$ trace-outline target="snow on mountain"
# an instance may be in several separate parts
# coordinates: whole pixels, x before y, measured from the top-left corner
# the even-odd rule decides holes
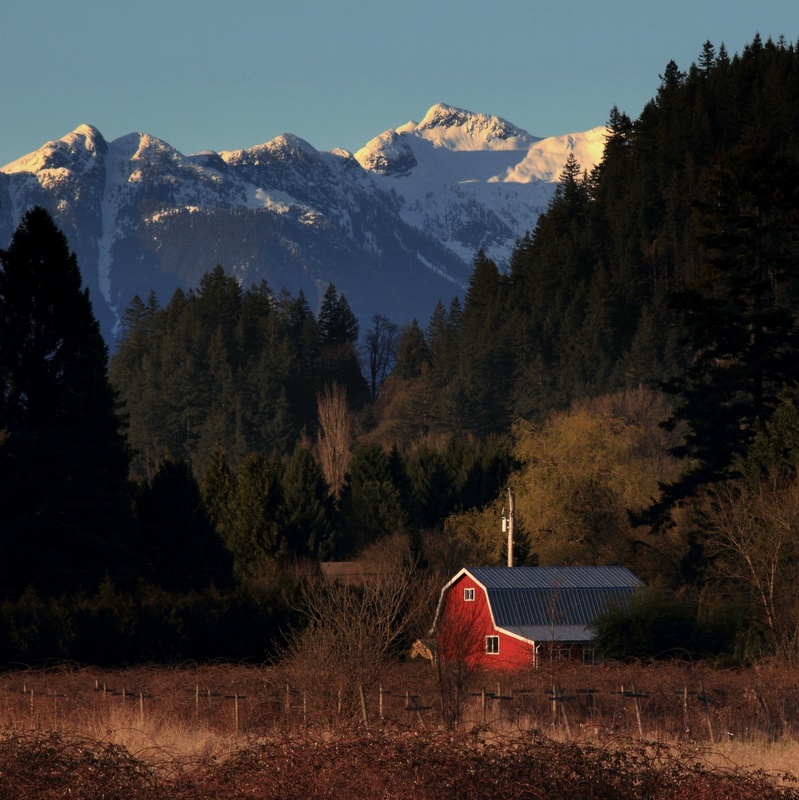
[[[410,122],[396,130],[398,134],[410,133],[432,142],[437,147],[463,151],[500,150],[523,150],[539,139],[498,117],[474,113],[440,103],[431,107],[420,123]]]
[[[404,200],[400,214],[406,222],[428,233],[464,259],[471,259],[479,248],[502,264],[506,263],[518,238],[534,228],[538,215],[546,208],[569,153],[573,153],[580,165],[589,170],[601,160],[606,132],[604,126],[585,133],[540,139],[502,119],[438,104],[431,108],[421,122],[409,122],[395,130],[386,131],[354,154],[357,161],[374,174],[377,185],[386,190],[393,190]]]
[[[504,266],[518,237],[534,228],[538,215],[546,208],[569,152],[588,170],[600,160],[604,145],[605,129],[541,139],[497,117],[436,104],[422,119],[379,134],[354,155],[344,150],[321,152],[289,133],[255,147],[218,153],[207,151],[187,156],[151,135],[136,132],[107,143],[98,130],[87,124],[0,169],[0,246],[7,244],[24,211],[37,204],[51,211],[77,255],[98,316],[109,339],[134,294],[144,297],[153,289],[165,304],[176,288],[189,289],[213,266],[220,263],[246,286],[265,279],[274,290],[303,291],[315,308],[330,281],[346,296],[365,329],[376,312],[402,323],[415,318],[426,324],[437,300],[447,302],[466,287],[475,253],[481,248]]]

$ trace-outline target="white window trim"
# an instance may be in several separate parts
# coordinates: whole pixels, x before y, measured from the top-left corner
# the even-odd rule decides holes
[[[468,587],[463,589],[463,597],[464,601],[471,602],[475,601],[475,592],[474,588]]]
[[[494,655],[499,654],[500,650],[500,637],[497,635],[487,635],[485,641],[486,654]]]

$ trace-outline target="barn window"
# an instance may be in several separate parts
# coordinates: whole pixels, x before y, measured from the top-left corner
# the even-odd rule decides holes
[[[570,648],[566,647],[557,647],[552,649],[552,660],[559,662],[567,661],[571,659],[571,652]]]
[[[499,654],[499,636],[493,635],[491,636],[486,636],[486,653],[491,654]]]
[[[464,601],[474,601],[475,597],[475,592],[474,588],[464,588],[463,595]]]

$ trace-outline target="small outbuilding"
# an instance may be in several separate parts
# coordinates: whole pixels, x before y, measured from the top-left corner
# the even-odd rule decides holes
[[[619,566],[567,566],[561,567],[478,567],[462,569],[442,588],[433,629],[440,658],[463,659],[468,665],[505,670],[534,667],[550,660],[578,659],[587,663],[594,663],[594,639],[590,626],[601,613],[611,608],[626,608],[635,594],[645,589],[644,585],[629,569]]]

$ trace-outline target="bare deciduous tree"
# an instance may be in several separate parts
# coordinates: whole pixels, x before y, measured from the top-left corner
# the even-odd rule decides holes
[[[317,439],[317,452],[321,468],[332,495],[338,499],[349,464],[352,452],[352,422],[345,388],[338,384],[326,386],[323,392],[317,394],[317,400],[319,429]]]
[[[301,572],[294,607],[306,620],[306,627],[289,641],[284,662],[293,685],[303,691],[311,712],[342,720],[359,718],[360,693],[375,689],[393,660],[409,648],[409,643],[419,631],[429,611],[434,588],[429,577],[407,556],[398,564],[372,559],[363,563],[359,572],[346,580],[330,579],[309,568]]]
[[[391,370],[396,359],[399,331],[398,327],[385,316],[380,314],[375,314],[372,318],[372,326],[365,336],[365,348],[368,359],[369,371],[370,389],[372,400],[376,398],[383,382]]]
[[[795,598],[795,589],[799,574],[799,481],[796,476],[789,478],[770,476],[752,486],[732,481],[717,484],[707,491],[710,505],[706,518],[707,554],[712,557],[717,577],[753,592],[756,602],[754,617],[780,655],[791,660],[799,659],[799,612]]]
[[[479,626],[473,624],[473,620],[458,614],[446,614],[438,622],[436,633],[436,658],[435,663],[444,723],[451,728],[456,727],[461,721],[465,702],[476,687],[481,676],[485,658],[485,642],[482,630]]]

